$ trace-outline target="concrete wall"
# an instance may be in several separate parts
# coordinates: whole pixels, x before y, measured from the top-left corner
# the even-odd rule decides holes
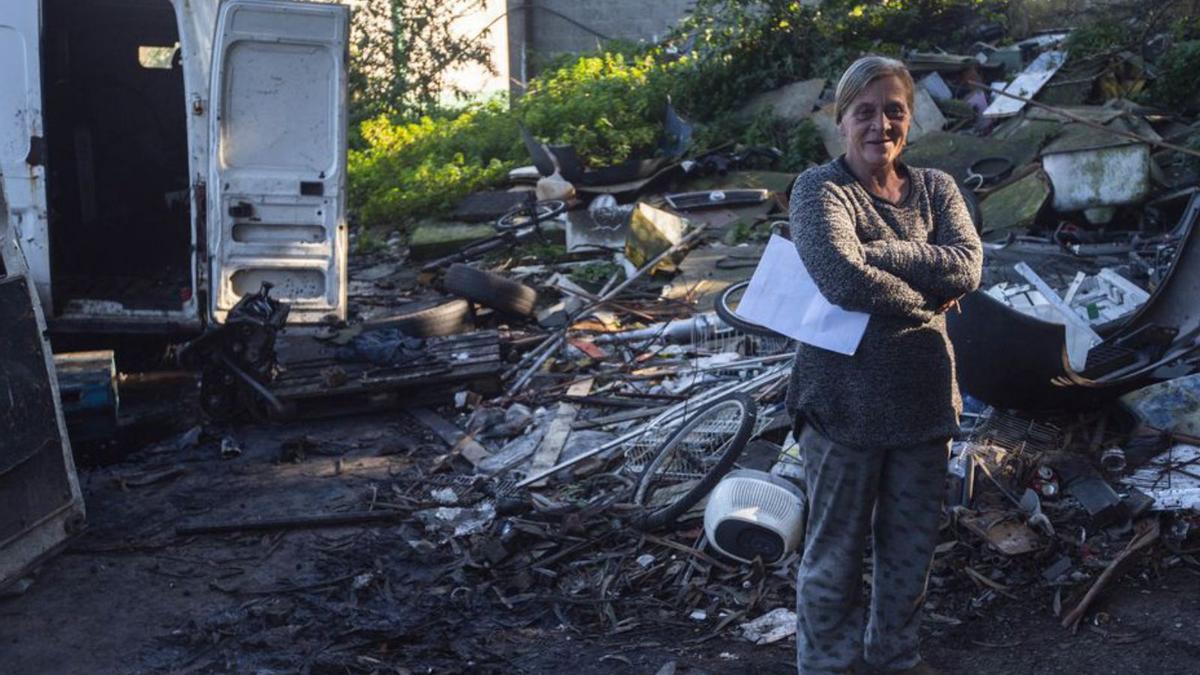
[[[524,79],[533,75],[540,56],[596,50],[605,40],[616,39],[637,42],[653,42],[665,35],[695,6],[695,0],[658,0],[652,3],[641,0],[508,0],[509,71],[514,82],[513,92],[519,92]]]

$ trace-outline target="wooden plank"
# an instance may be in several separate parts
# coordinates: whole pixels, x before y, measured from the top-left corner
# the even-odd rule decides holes
[[[334,350],[326,345],[292,345],[292,359],[283,359],[285,371],[271,386],[273,393],[284,399],[316,398],[360,394],[498,378],[503,366],[500,356],[499,337],[497,331],[481,331],[474,333],[427,340],[427,353],[433,358],[393,367],[389,367],[360,362],[344,362],[333,358]],[[335,387],[326,386],[322,370],[335,366],[345,374],[345,382]]]
[[[540,472],[556,464],[570,434],[572,425],[579,410],[579,406],[566,402],[560,402],[556,414],[533,457],[531,464],[531,473]],[[589,377],[569,385],[567,392],[568,397],[584,397],[590,392],[594,379]],[[532,484],[534,488],[545,484],[545,479]]]
[[[272,391],[276,396],[286,399],[322,397],[352,394],[390,391],[452,383],[458,383],[491,378],[497,378],[504,365],[499,360],[471,367],[445,368],[434,371],[427,371],[391,377],[362,379],[351,376],[347,382],[337,387],[326,387],[319,381],[311,381],[294,385],[285,381],[284,386],[273,386]]]
[[[486,449],[467,434],[435,412],[427,408],[413,408],[406,410],[410,415],[429,428],[444,441],[454,448],[474,466],[491,454]]]

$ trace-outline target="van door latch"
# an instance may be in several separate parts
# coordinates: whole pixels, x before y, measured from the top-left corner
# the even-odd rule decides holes
[[[251,218],[254,214],[254,209],[251,203],[240,201],[229,206],[228,213],[232,218]]]

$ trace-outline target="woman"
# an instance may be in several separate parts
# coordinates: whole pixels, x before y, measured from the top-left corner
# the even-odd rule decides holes
[[[806,543],[798,577],[798,665],[801,673],[851,672],[862,661],[886,671],[937,672],[921,661],[918,649],[919,612],[938,531],[949,444],[961,411],[944,312],[980,283],[982,248],[954,179],[940,171],[907,167],[899,160],[912,119],[914,84],[904,65],[892,59],[869,55],[853,63],[842,76],[836,91],[835,114],[846,148],[844,156],[799,175],[790,198],[791,235],[805,265],[825,298],[842,308],[871,314],[865,334],[853,357],[801,344],[788,393],[788,409],[796,415],[806,472],[809,506]],[[869,532],[873,541],[872,595],[864,630],[861,602],[862,559]]]

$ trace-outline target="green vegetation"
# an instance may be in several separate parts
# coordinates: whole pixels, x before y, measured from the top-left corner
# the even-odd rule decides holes
[[[355,231],[355,237],[353,241],[353,253],[356,255],[368,255],[382,251],[386,249],[387,245],[382,235],[379,230],[367,228],[363,228]]]
[[[620,271],[620,267],[614,263],[606,261],[598,261],[576,267],[568,274],[571,280],[585,287],[598,287],[603,284],[616,273]]]
[[[1196,83],[1197,73],[1200,73],[1200,40],[1192,40],[1178,43],[1171,48],[1158,63],[1159,75],[1150,91],[1154,101],[1170,109],[1181,111],[1196,110],[1200,101],[1197,92]]]
[[[1129,27],[1115,17],[1100,14],[1076,28],[1066,40],[1064,46],[1075,60],[1099,54],[1110,53],[1124,48],[1135,37]]]
[[[695,126],[694,149],[701,150],[732,142],[748,145],[772,145],[785,153],[779,169],[793,172],[824,158],[823,146],[812,124],[791,124],[763,115],[748,120],[735,114],[752,95],[801,79],[836,76],[851,59],[866,51],[898,53],[899,46],[924,47],[970,44],[970,30],[980,22],[998,20],[1007,4],[1006,0],[888,0],[884,3],[829,0],[818,10],[792,0],[699,0],[694,11],[664,43],[647,49],[614,43],[605,52],[568,58],[548,65],[510,109],[502,100],[473,105],[461,111],[414,118],[378,104],[370,109],[384,111],[360,123],[350,157],[350,207],[354,223],[406,227],[416,219],[442,214],[469,192],[501,182],[509,169],[530,162],[517,130],[520,123],[545,142],[573,145],[586,163],[595,167],[653,155],[658,147],[667,98]]]

